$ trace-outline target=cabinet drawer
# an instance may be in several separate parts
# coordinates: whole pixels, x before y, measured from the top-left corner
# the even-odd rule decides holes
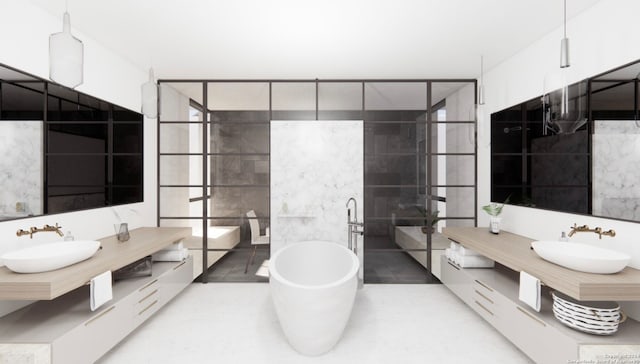
[[[161,289],[161,304],[163,305],[174,297],[186,287],[193,279],[193,258],[190,256],[182,262],[176,262],[174,267],[170,269],[159,277],[158,279]]]
[[[473,305],[472,287],[473,283],[473,278],[466,273],[464,269],[455,265],[443,256],[441,259],[441,280],[452,292],[469,305]]]
[[[63,363],[67,364],[82,363],[90,363],[95,361],[103,355],[114,346],[125,336],[129,333],[132,328],[131,323],[131,306],[125,302],[119,302],[101,310],[80,325],[53,342],[52,349],[52,353],[53,363]]]
[[[515,345],[537,363],[541,364],[550,363],[564,363],[579,359],[575,342],[570,338],[566,336],[550,325],[538,315],[530,310],[514,303],[509,307],[503,307],[504,317],[500,319],[502,320],[501,330]]]

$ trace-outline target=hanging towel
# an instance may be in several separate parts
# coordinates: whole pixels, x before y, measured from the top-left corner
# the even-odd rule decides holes
[[[111,271],[107,271],[91,279],[90,284],[90,307],[91,311],[95,311],[99,307],[113,298],[112,287],[112,276]]]
[[[520,272],[519,300],[525,303],[540,313],[541,303],[541,285],[540,280],[533,276],[523,271]]]
[[[265,260],[261,265],[255,274],[257,276],[268,278],[269,278],[269,260]]]
[[[467,248],[463,247],[465,246],[460,246],[458,253],[463,256],[481,256],[481,254],[471,249]]]

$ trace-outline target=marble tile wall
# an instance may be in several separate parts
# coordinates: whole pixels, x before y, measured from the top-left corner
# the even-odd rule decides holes
[[[43,167],[42,154],[42,139],[43,127],[41,121],[3,121],[0,124],[0,181],[0,219],[24,216],[31,214],[36,215],[42,214],[43,204],[42,175]]]
[[[595,122],[595,130],[592,138],[593,146],[593,202],[592,211],[593,215],[605,216],[630,220],[640,221],[640,172],[635,166],[640,165],[640,129],[630,120],[604,120]]]
[[[362,221],[363,191],[363,121],[271,121],[271,252],[273,253],[287,244],[308,240],[329,240],[347,246],[347,210],[345,206],[348,199],[353,196],[358,202],[358,216]]]

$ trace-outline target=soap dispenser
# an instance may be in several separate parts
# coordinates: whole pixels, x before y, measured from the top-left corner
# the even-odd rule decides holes
[[[74,239],[74,237],[72,236],[70,231],[66,231],[68,232],[66,233],[63,240],[66,241],[73,241]]]

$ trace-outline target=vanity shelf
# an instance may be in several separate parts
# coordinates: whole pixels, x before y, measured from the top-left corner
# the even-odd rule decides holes
[[[5,267],[0,267],[0,300],[51,300],[85,285],[94,277],[106,271],[114,271],[144,257],[154,253],[179,240],[191,236],[191,228],[155,227],[143,227],[130,231],[130,240],[126,242],[118,242],[115,236],[99,239],[102,248],[91,258],[64,268],[48,272],[28,274],[21,274],[13,272]]]
[[[627,267],[619,273],[606,275],[580,272],[568,269],[546,261],[539,257],[534,251],[529,248],[533,239],[503,231],[498,234],[491,234],[486,227],[477,228],[473,227],[448,227],[443,229],[443,235],[517,272],[524,271],[534,276],[547,286],[579,300],[588,301],[606,300],[619,301],[640,301],[640,270]]]

